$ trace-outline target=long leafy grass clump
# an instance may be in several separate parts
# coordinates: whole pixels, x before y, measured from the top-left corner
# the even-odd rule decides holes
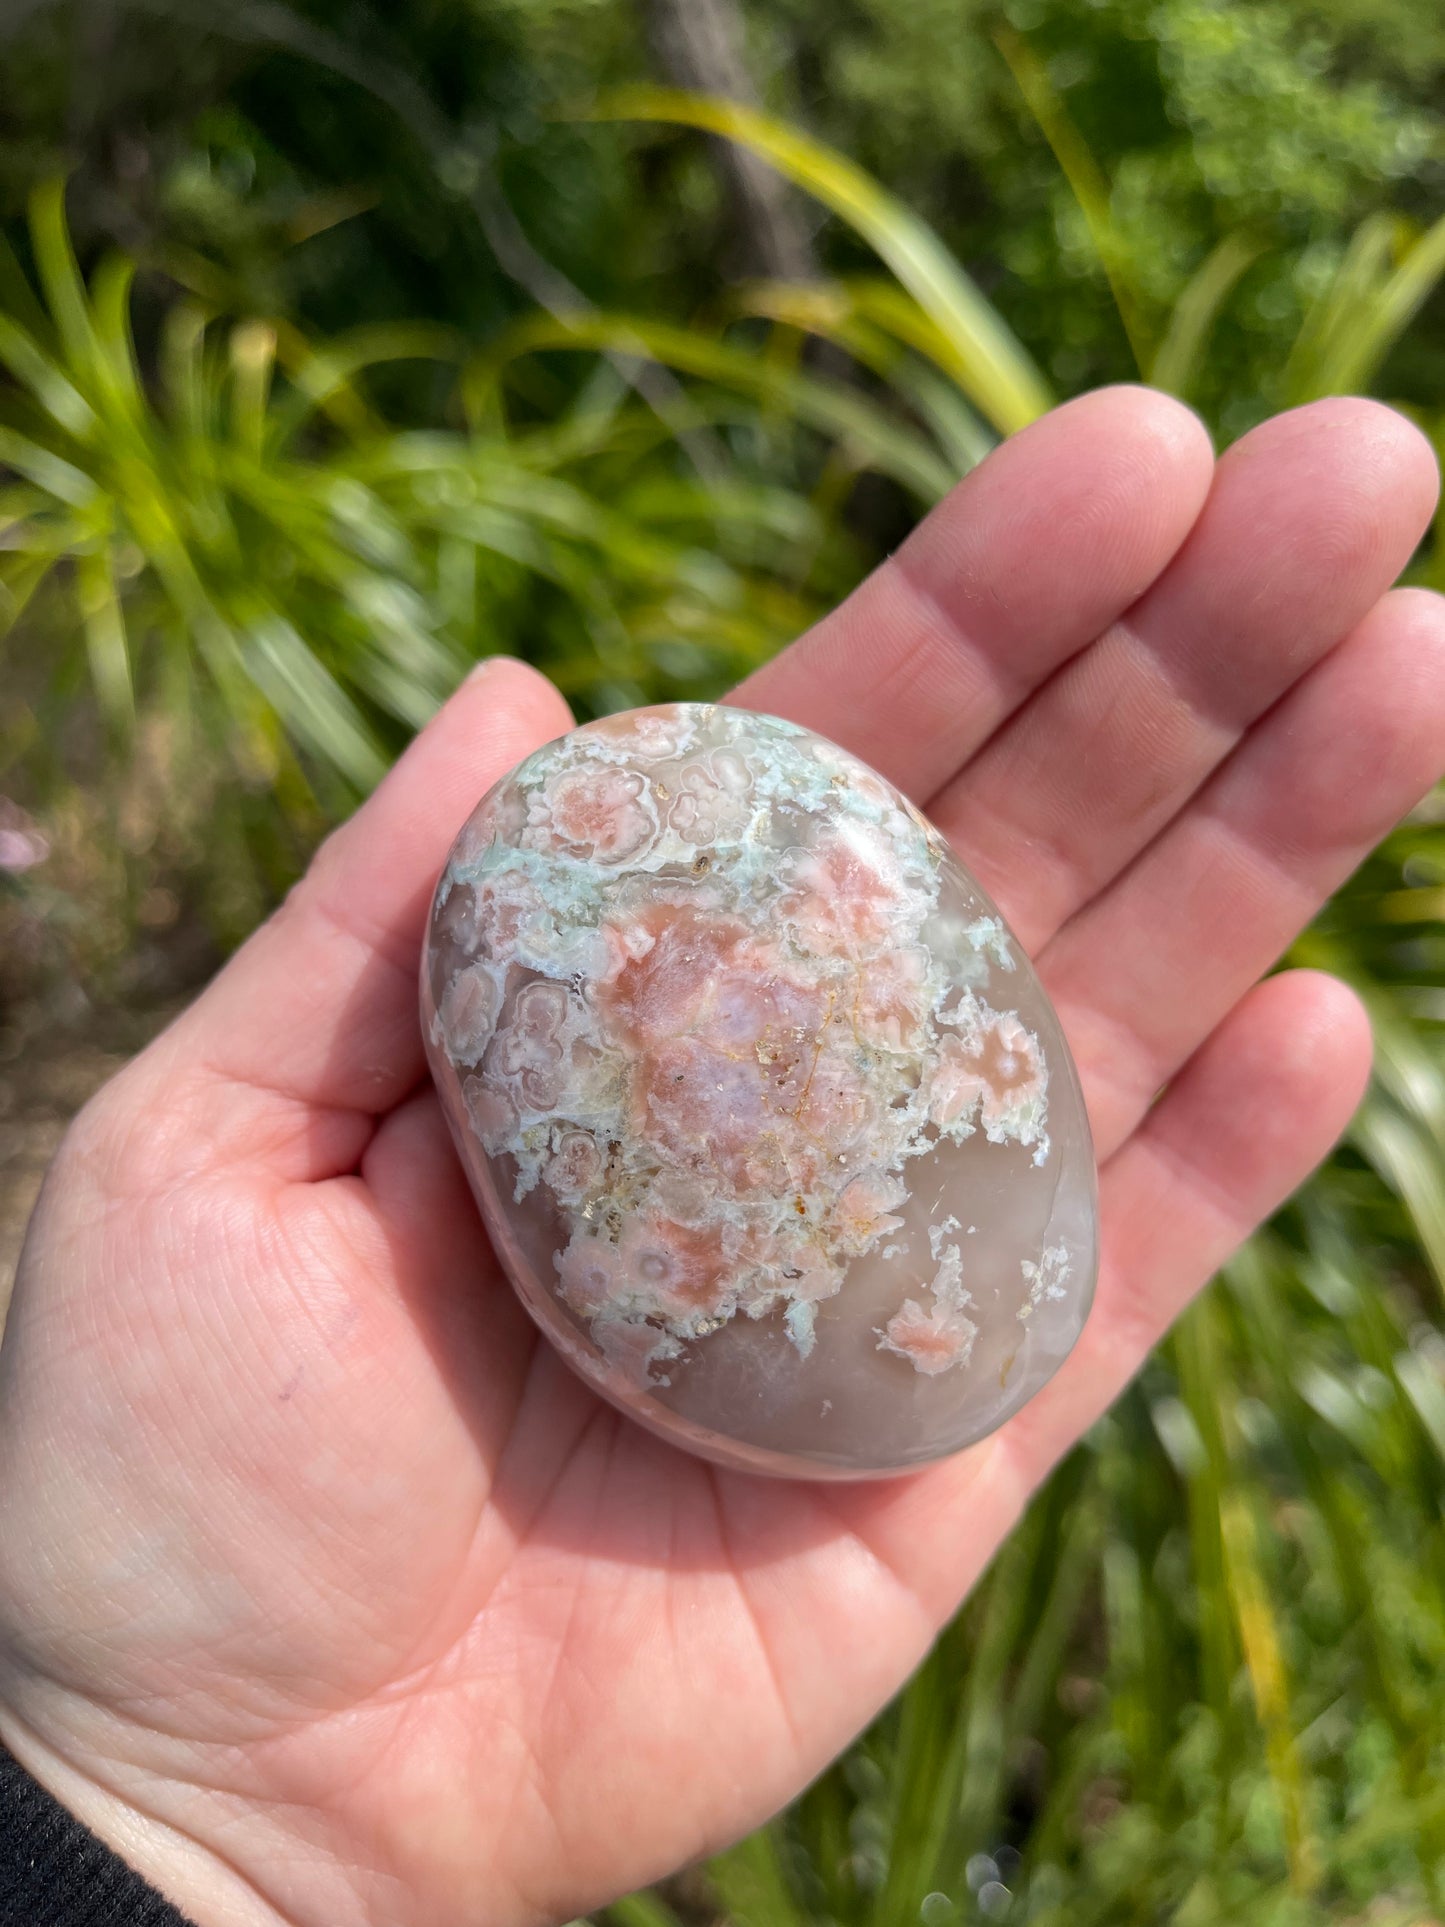
[[[514,418],[495,357],[471,364],[446,330],[416,325],[368,329],[315,346],[281,323],[218,319],[193,299],[177,300],[158,329],[152,381],[143,380],[131,331],[132,263],[110,258],[83,284],[67,233],[58,183],[33,196],[29,225],[39,296],[10,252],[0,252],[0,364],[12,379],[0,395],[0,633],[37,634],[38,601],[50,596],[51,686],[69,699],[68,635],[82,644],[95,701],[122,747],[142,706],[154,704],[253,779],[319,785],[334,809],[375,782],[405,735],[425,721],[474,658],[504,644],[526,649],[587,709],[724,685],[763,658],[807,620],[843,546],[806,499],[730,455],[725,432],[738,394],[696,394],[663,412],[642,402],[607,358],[544,419],[534,406]],[[395,427],[366,396],[365,378],[388,362],[438,362],[453,398],[436,425]],[[846,387],[803,382],[817,427],[852,421]],[[887,423],[858,408],[859,442],[887,466]],[[617,361],[646,355],[643,330],[621,341]]]

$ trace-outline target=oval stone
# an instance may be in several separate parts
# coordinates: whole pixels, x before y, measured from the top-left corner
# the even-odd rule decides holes
[[[787,721],[725,707],[678,705],[637,710],[583,727],[537,751],[488,793],[459,832],[434,895],[422,974],[422,1017],[429,1058],[454,1139],[499,1258],[531,1315],[566,1359],[609,1400],[674,1443],[735,1468],[797,1476],[856,1477],[894,1472],[955,1452],[999,1426],[1051,1377],[1078,1337],[1092,1296],[1097,1248],[1095,1166],[1079,1083],[1056,1017],[1022,948],[939,834],[891,784],[843,749]]]

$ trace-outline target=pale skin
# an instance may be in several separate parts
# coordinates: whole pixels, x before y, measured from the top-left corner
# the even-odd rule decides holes
[[[1107,389],[1061,408],[996,451],[844,606],[739,691],[739,701],[805,722],[871,761],[929,809],[1034,954],[1079,1058],[1101,1161],[1103,1272],[1086,1335],[1053,1385],[993,1439],[918,1476],[859,1486],[772,1482],[721,1473],[652,1439],[597,1401],[539,1341],[496,1269],[425,1078],[414,987],[427,895],[453,833],[492,780],[570,721],[556,691],[523,665],[498,660],[464,686],[200,1000],[85,1109],[57,1157],[29,1233],[0,1369],[0,1736],[27,1767],[205,1927],[510,1927],[571,1917],[738,1837],[796,1794],[903,1682],[1059,1455],[1110,1402],[1211,1271],[1319,1160],[1347,1122],[1369,1071],[1369,1030],[1350,991],[1310,971],[1261,978],[1316,907],[1445,768],[1445,606],[1425,592],[1389,590],[1430,519],[1437,479],[1428,445],[1400,416],[1361,400],[1325,401],[1265,424],[1215,463],[1205,431],[1183,406],[1140,389]]]

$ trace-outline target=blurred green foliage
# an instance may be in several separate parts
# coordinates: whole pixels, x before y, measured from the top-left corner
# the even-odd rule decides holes
[[[486,640],[533,632],[531,651],[565,691],[606,708],[661,687],[680,695],[747,671],[798,622],[799,602],[768,570],[807,574],[825,537],[806,500],[714,465],[704,477],[656,473],[655,450],[711,434],[710,410],[699,400],[645,409],[606,366],[542,427],[507,423],[503,357],[467,358],[449,331],[399,323],[352,330],[317,348],[277,324],[251,319],[214,331],[203,308],[183,300],[170,311],[158,338],[158,405],[145,393],[129,329],[130,263],[108,256],[85,287],[70,247],[57,184],[33,195],[28,235],[47,303],[42,309],[13,259],[7,262],[13,312],[0,315],[0,363],[14,380],[0,407],[0,457],[15,479],[0,504],[8,539],[0,569],[8,625],[25,617],[37,592],[57,588],[77,615],[97,704],[121,745],[136,723],[136,673],[143,670],[184,737],[203,730],[239,767],[282,786],[315,777],[324,804],[371,786],[402,739],[433,713]],[[422,360],[461,365],[468,430],[394,429],[363,399],[358,378],[381,363]]]
[[[0,201],[14,250],[0,257],[1,790],[40,819],[51,858],[0,880],[1,989],[45,996],[64,973],[102,989],[166,920],[235,939],[473,657],[506,647],[542,663],[583,711],[715,690],[773,649],[842,591],[960,471],[1058,395],[1140,372],[1192,400],[1224,442],[1279,405],[1368,386],[1445,440],[1445,16],[1415,0],[744,0],[738,23],[763,114],[638,90],[660,74],[654,14],[631,0],[238,0],[220,17],[190,0],[16,0],[1,20]],[[1420,1923],[1445,1912],[1445,1093],[1445,812],[1434,801],[1386,842],[1298,948],[1359,984],[1378,1020],[1380,1070],[1349,1143],[1183,1323],[1125,1400],[1057,1474],[912,1687],[788,1816],[674,1889],[612,1908],[618,1927],[727,1915],[741,1927],[943,1927],[965,1922]],[[812,274],[759,281],[718,152],[696,129],[742,143],[792,180]],[[1412,572],[1445,587],[1445,557],[1428,543]]]
[[[372,0],[300,5],[241,0],[218,22],[194,0],[32,0],[0,24],[11,70],[27,78],[0,103],[0,189],[13,211],[60,159],[81,159],[81,243],[101,233],[134,249],[197,247],[226,266],[247,312],[284,310],[324,332],[366,319],[439,318],[481,333],[530,301],[495,265],[501,203],[545,259],[593,302],[689,320],[738,255],[731,210],[704,148],[568,122],[565,107],[649,73],[645,11],[632,0],[430,0],[399,13]],[[1416,220],[1438,212],[1445,179],[1445,21],[1432,0],[976,0],[745,0],[749,54],[767,108],[810,129],[882,180],[968,263],[1014,330],[1064,391],[1130,372],[1129,351],[1084,217],[999,46],[1001,31],[1024,39],[1107,180],[1121,277],[1156,322],[1221,238],[1247,227],[1262,246],[1212,346],[1206,408],[1228,435],[1278,403],[1278,355],[1365,216],[1384,205]],[[1445,378],[1438,328],[1413,336],[1398,371],[1407,393],[1438,397]],[[856,242],[815,222],[823,267],[842,271],[863,264]]]

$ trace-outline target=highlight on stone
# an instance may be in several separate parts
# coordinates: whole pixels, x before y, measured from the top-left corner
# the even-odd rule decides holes
[[[456,1143],[498,1254],[526,1306],[565,1359],[618,1406],[674,1442],[732,1467],[797,1476],[857,1477],[905,1469],[955,1451],[996,1428],[1046,1382],[1078,1338],[1092,1293],[1097,1245],[1094,1160],[1078,1081],[1057,1021],[1024,952],[940,836],[891,784],[842,749],[793,724],[729,707],[678,705],[634,711],[583,727],[536,752],[486,795],[458,835],[435,893],[422,972],[422,1015],[430,1061]]]

